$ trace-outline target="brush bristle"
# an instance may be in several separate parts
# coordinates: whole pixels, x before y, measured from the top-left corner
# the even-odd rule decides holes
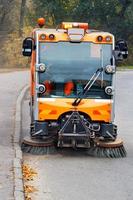
[[[123,145],[119,147],[109,148],[107,148],[98,146],[92,147],[91,148],[87,150],[87,155],[96,157],[105,158],[121,158],[126,157],[126,151]],[[56,149],[55,146],[43,147],[42,146],[40,147],[33,146],[23,143],[22,142],[21,148],[24,153],[29,153],[35,155],[43,155],[52,154],[56,153]]]
[[[124,147],[124,146],[117,147],[111,148],[113,147],[109,148],[108,148],[97,146],[95,147],[90,148],[87,152],[88,155],[102,158],[121,158],[126,157],[126,151]]]
[[[42,147],[27,145],[29,144],[22,143],[21,146],[21,150],[25,153],[29,153],[35,155],[41,155],[54,154],[56,151],[55,147],[53,146],[44,147],[40,146]]]

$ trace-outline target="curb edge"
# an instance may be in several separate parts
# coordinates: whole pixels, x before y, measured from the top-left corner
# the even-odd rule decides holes
[[[15,117],[15,123],[13,139],[14,153],[13,167],[14,175],[14,199],[17,200],[23,200],[25,199],[24,194],[24,188],[22,176],[22,153],[21,148],[19,144],[20,140],[21,128],[21,121],[22,115],[21,117],[22,102],[25,96],[25,95],[29,88],[29,85],[26,85],[21,91],[19,96],[18,96],[16,104]]]

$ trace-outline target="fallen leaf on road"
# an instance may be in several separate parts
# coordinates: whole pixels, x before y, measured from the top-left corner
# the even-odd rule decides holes
[[[26,195],[25,198],[25,200],[32,200],[32,198],[28,195]]]
[[[23,165],[22,168],[23,176],[24,180],[28,181],[32,181],[33,180],[36,175],[37,177],[37,172],[30,167],[28,166],[30,165]]]
[[[34,186],[28,185],[24,185],[24,189],[25,193],[32,193],[38,191]]]

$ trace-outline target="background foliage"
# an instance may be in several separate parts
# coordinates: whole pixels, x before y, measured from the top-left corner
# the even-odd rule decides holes
[[[46,26],[51,27],[55,27],[63,21],[71,21],[88,22],[92,30],[93,29],[98,29],[111,32],[116,36],[116,39],[124,39],[128,41],[129,49],[129,57],[125,64],[133,65],[133,55],[132,57],[133,51],[133,0],[20,0],[22,1],[14,0],[0,0],[0,29],[1,27],[0,33],[1,35],[1,30],[6,30],[8,33],[8,35],[13,33],[11,32],[15,32],[18,36],[17,40],[21,39],[21,37],[28,33],[32,28],[36,26],[36,22],[38,17],[46,17]],[[4,25],[10,21],[10,28]],[[19,19],[15,24],[14,19]],[[20,45],[20,41],[18,44]]]

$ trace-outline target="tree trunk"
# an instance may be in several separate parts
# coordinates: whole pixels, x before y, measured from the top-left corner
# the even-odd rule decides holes
[[[120,4],[121,2],[122,8],[122,9],[119,15],[122,19],[123,18],[128,7],[131,3],[131,1],[129,0],[119,0]]]
[[[19,30],[19,35],[22,36],[24,23],[25,10],[26,4],[26,0],[22,0],[21,4],[20,17]]]

